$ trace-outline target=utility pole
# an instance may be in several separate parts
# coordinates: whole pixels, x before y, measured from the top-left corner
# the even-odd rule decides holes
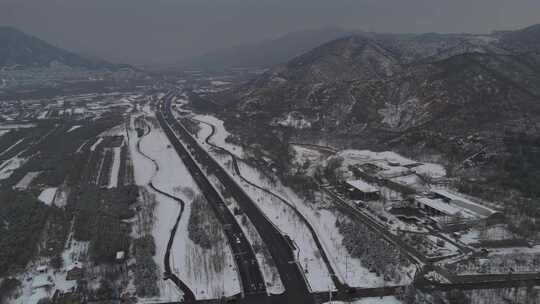
[[[330,304],[334,303],[332,301],[332,290],[330,285],[328,286],[329,288],[329,302]]]

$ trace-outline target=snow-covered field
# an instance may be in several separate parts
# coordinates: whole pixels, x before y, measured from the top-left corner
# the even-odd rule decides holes
[[[178,227],[171,253],[171,266],[175,274],[191,288],[197,299],[208,299],[234,295],[240,292],[240,287],[231,250],[225,240],[208,250],[202,248],[191,241],[188,236],[187,226],[191,208],[190,204],[193,194],[199,191],[184,165],[170,144],[164,133],[159,129],[154,129],[148,135],[141,139],[140,145],[143,152],[157,161],[160,169],[156,174],[153,163],[138,152],[136,148],[137,135],[135,131],[130,131],[130,149],[134,165],[136,184],[147,187],[148,182],[152,180],[155,187],[181,198],[187,203]],[[180,210],[180,206],[176,201],[154,192],[149,186],[148,191],[156,194],[157,205],[155,211],[155,221],[153,233],[156,244],[156,250],[155,261],[163,271],[163,258],[170,235],[170,231],[175,222]],[[179,298],[178,292],[172,281],[160,281],[161,300],[174,300]],[[215,269],[213,259],[222,259],[225,266],[222,270]]]
[[[41,172],[28,172],[15,186],[14,188],[17,189],[26,190],[31,183]]]
[[[51,205],[55,197],[57,192],[57,188],[55,187],[49,187],[51,188],[47,188],[42,191],[38,198],[39,200],[48,205]]]
[[[240,158],[244,158],[244,153],[241,147],[227,142],[226,140],[231,134],[225,129],[223,125],[223,121],[213,116],[207,115],[195,115],[194,119],[208,123],[216,126],[216,132],[212,138],[211,137],[211,142],[215,144],[228,150],[235,155]],[[209,135],[211,131],[209,127],[205,124],[201,124],[201,130],[198,135],[201,138],[205,138]]]

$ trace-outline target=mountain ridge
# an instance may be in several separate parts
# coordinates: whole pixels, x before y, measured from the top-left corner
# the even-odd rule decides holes
[[[268,39],[247,44],[238,45],[230,48],[226,48],[210,51],[206,53],[189,59],[179,64],[180,67],[187,68],[217,69],[234,68],[267,67],[282,63],[319,45],[331,40],[353,34],[354,32],[335,27],[328,27],[319,29],[304,30],[288,33],[273,39]]]
[[[0,50],[0,68],[15,68],[19,69],[30,68],[45,68],[60,64],[65,66],[72,67],[90,69],[117,69],[129,67],[128,65],[113,64],[104,60],[85,57],[52,45],[45,41],[34,36],[25,33],[15,28],[7,26],[0,26],[0,45],[4,46]]]

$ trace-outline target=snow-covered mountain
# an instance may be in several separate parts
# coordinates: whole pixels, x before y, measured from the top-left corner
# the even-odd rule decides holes
[[[313,141],[323,141],[344,147],[371,148],[391,148],[407,153],[436,155],[455,165],[480,152],[477,163],[497,166],[496,162],[509,155],[509,140],[519,137],[526,141],[540,138],[540,63],[535,41],[540,38],[537,25],[520,31],[481,35],[453,35],[431,34],[415,35],[363,34],[335,40],[295,58],[286,64],[275,67],[251,82],[238,88],[228,96],[227,112],[231,114],[231,125],[242,125],[243,121],[262,126],[287,127],[294,138],[311,137]]]
[[[121,80],[145,77],[141,72],[128,65],[110,63],[104,60],[82,56],[54,46],[42,40],[10,27],[0,27],[0,89],[12,88],[22,86],[56,86],[59,82],[70,81]]]
[[[84,57],[54,46],[42,40],[24,33],[16,29],[9,27],[0,27],[0,61],[0,68],[10,67],[25,68],[48,67],[52,65],[63,65],[71,67],[75,67],[92,69],[117,68],[121,66],[112,64],[102,60]]]

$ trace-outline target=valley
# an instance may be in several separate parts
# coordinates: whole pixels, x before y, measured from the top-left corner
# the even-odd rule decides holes
[[[516,31],[486,35],[460,34],[423,34],[329,33],[335,39],[269,68],[229,68],[218,71],[188,70],[146,73],[130,67],[89,60],[33,40],[27,43],[48,49],[42,63],[11,54],[10,68],[0,70],[11,77],[0,90],[0,303],[363,303],[482,303],[486,298],[497,304],[513,298],[515,303],[537,303],[540,283],[539,194],[536,185],[539,180],[540,65],[536,41],[538,25]],[[73,66],[65,79],[51,61]]]

